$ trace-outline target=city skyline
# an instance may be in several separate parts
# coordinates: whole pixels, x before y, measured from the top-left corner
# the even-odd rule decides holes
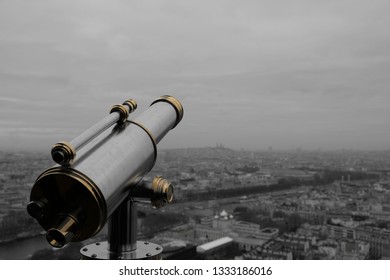
[[[347,152],[343,153],[307,152],[298,153],[293,151],[283,153],[235,151],[216,147],[205,149],[180,149],[160,152],[156,165],[144,178],[146,182],[157,175],[165,177],[174,185],[174,201],[162,211],[155,209],[148,203],[141,203],[137,206],[142,214],[138,217],[140,234],[153,234],[149,240],[164,247],[164,259],[190,247],[199,249],[208,242],[226,237],[233,239],[233,246],[237,247],[229,256],[220,251],[202,253],[194,257],[195,250],[189,251],[187,255],[181,255],[180,259],[215,256],[221,259],[236,257],[240,259],[388,259],[390,255],[390,199],[390,153]],[[41,226],[27,215],[26,208],[34,182],[43,169],[53,164],[50,158],[41,153],[0,153],[0,259],[79,259],[79,251],[83,245],[77,242],[60,250],[53,251],[44,237]],[[105,240],[107,234],[103,229],[96,238],[88,239],[87,244]]]
[[[112,105],[129,98],[137,99],[139,107],[135,115],[144,111],[154,99],[164,94],[172,94],[182,101],[184,108],[184,121],[161,142],[160,148],[179,148],[212,146],[222,142],[227,147],[235,149],[264,150],[271,146],[275,150],[287,150],[299,147],[310,150],[339,150],[343,149],[370,150],[388,150],[390,135],[390,102],[388,73],[390,69],[390,31],[384,27],[389,25],[388,12],[390,8],[388,1],[311,1],[303,0],[280,4],[273,1],[213,1],[206,4],[198,1],[143,1],[139,3],[116,1],[66,1],[8,1],[0,2],[0,150],[31,150],[48,151],[53,144],[61,140],[70,140],[105,116]]]

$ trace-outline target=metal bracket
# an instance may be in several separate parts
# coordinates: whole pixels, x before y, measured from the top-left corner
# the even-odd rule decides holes
[[[108,224],[108,240],[104,242],[100,242],[84,246],[80,251],[84,259],[138,259],[158,259],[163,250],[162,247],[156,244],[144,241],[137,241],[137,199],[149,199],[153,206],[158,208],[172,202],[173,196],[173,188],[169,182],[160,176],[156,176],[152,182],[141,182],[132,188],[127,199],[121,203],[119,207],[115,210],[109,219]]]

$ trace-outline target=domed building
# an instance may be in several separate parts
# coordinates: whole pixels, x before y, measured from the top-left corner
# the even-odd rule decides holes
[[[195,225],[195,238],[201,241],[210,241],[222,238],[227,236],[233,238],[236,243],[238,243],[240,249],[249,250],[254,248],[279,235],[278,229],[272,229],[268,228],[260,229],[260,225],[253,223],[235,220],[233,215],[228,213],[224,208],[220,213],[210,217],[203,217],[200,222],[200,224]]]

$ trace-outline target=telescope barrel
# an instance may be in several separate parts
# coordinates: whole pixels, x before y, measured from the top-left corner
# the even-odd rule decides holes
[[[154,166],[157,155],[157,145],[166,134],[179,123],[183,116],[183,108],[180,102],[174,97],[165,95],[153,102],[148,109],[133,121],[126,120],[122,123],[115,123],[85,144],[78,152],[77,157],[71,165],[56,165],[42,173],[37,179],[32,189],[28,211],[48,232],[47,238],[52,246],[61,247],[70,241],[81,241],[91,237],[101,230],[108,218],[129,195],[131,191]],[[156,184],[156,191],[165,203],[172,194],[172,186],[161,178]]]
[[[130,99],[125,101],[122,105],[114,105],[111,110],[109,115],[104,118],[87,130],[73,140],[69,142],[64,141],[56,143],[53,147],[51,152],[53,160],[57,163],[61,165],[67,165],[71,164],[76,156],[76,152],[107,129],[114,124],[118,122],[122,123],[126,121],[130,113],[132,113],[137,108],[137,104],[134,99]]]

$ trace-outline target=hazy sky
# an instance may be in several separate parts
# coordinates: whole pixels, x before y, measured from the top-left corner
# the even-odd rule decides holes
[[[212,146],[219,142],[230,148],[265,149],[271,146],[275,149],[289,149],[301,146],[308,149],[390,149],[390,0],[347,0],[251,1],[200,1],[124,1],[68,1],[47,0],[37,1],[0,0],[0,149],[29,149],[50,150],[52,144],[61,140],[70,140],[108,113],[111,106],[128,98],[134,98],[139,102],[138,114],[146,109],[153,100],[163,94],[172,94],[182,101],[185,112],[184,120],[160,143],[163,148]]]

